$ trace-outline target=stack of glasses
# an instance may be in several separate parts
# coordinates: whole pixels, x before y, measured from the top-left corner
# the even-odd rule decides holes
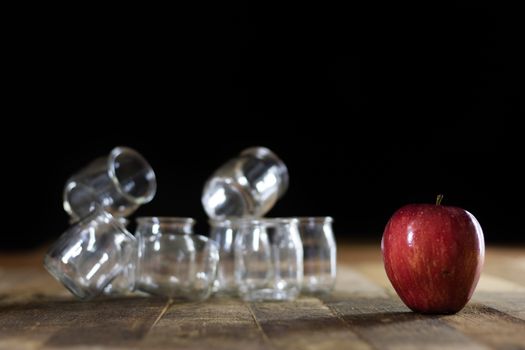
[[[309,292],[329,292],[335,284],[336,264],[336,248],[332,228],[332,219],[328,217],[274,218],[262,218],[286,192],[289,180],[288,171],[284,163],[269,149],[261,147],[245,149],[239,156],[227,162],[214,173],[205,185],[202,198],[202,203],[210,219],[210,238],[219,243],[220,258],[217,277],[214,287],[215,292],[230,294],[236,293],[246,300],[292,300],[302,291]]]
[[[193,233],[194,220],[190,218],[166,217],[138,217],[135,236],[126,230],[127,219],[139,206],[152,200],[156,191],[155,174],[146,160],[134,150],[118,146],[106,157],[97,159],[67,181],[64,192],[64,208],[71,217],[72,225],[48,251],[44,264],[47,270],[76,296],[82,299],[90,299],[102,294],[124,294],[135,291],[172,298],[191,300],[204,300],[212,294],[240,295],[244,300],[290,300],[296,298],[301,291],[311,293],[328,292],[334,287],[336,270],[336,251],[331,217],[262,218],[286,192],[288,185],[288,172],[284,163],[271,151],[262,147],[249,148],[219,168],[206,183],[202,196],[202,204],[210,219],[210,238]]]

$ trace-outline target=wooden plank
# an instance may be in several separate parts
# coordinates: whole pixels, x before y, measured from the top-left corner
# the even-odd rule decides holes
[[[513,281],[521,281],[521,277],[510,280],[484,272],[481,277],[477,288],[472,300],[465,309],[456,315],[450,316],[435,316],[443,318],[432,321],[440,323],[439,327],[444,331],[443,324],[455,329],[460,334],[466,336],[453,346],[464,347],[460,343],[468,338],[475,339],[475,346],[484,346],[502,348],[525,348],[524,332],[525,328],[523,321],[525,317],[525,290],[522,285]],[[397,298],[394,290],[384,273],[383,265],[379,262],[356,263],[354,268],[368,279],[384,287],[394,300],[398,300],[399,305],[403,307],[401,303]],[[492,258],[493,266],[490,270],[498,273],[503,276],[511,276],[501,271],[509,271],[508,266],[503,263],[501,255],[499,260]],[[418,330],[429,329],[421,325],[414,325]],[[429,317],[414,314],[413,319]],[[379,306],[382,299],[378,299],[373,305]],[[365,327],[365,333],[370,333],[370,327]],[[516,265],[512,265],[515,269],[522,268]],[[500,326],[504,328],[504,332],[499,330]],[[383,345],[374,343],[378,348]],[[432,342],[425,345],[432,347]],[[413,338],[412,345],[418,337]],[[435,335],[429,337],[435,339]],[[385,335],[384,330],[380,332]],[[477,322],[472,322],[473,318]],[[366,338],[366,334],[361,335]]]
[[[395,296],[397,295],[393,287],[389,281],[384,268],[382,261],[377,261],[373,262],[362,262],[364,263],[357,262],[351,266],[356,272],[361,274],[367,279],[376,285],[380,287],[390,296]]]
[[[45,342],[53,333],[72,321],[75,317],[73,313],[63,313],[61,307],[75,301],[69,292],[46,272],[41,265],[42,257],[37,258],[25,255],[14,255],[1,257],[2,267],[0,271],[0,349],[35,349]],[[24,265],[28,262],[41,264],[37,267]],[[26,266],[21,268],[16,266]]]
[[[491,275],[486,272],[483,272],[477,285],[475,293],[490,292],[525,292],[525,287],[503,278]]]
[[[45,296],[60,297],[66,298],[72,296],[64,287],[42,268],[0,268],[0,298],[4,304],[8,302],[15,303],[34,299],[41,299]]]
[[[204,302],[174,303],[150,331],[140,344],[140,348],[149,349],[211,349],[215,350],[256,349],[273,349],[265,335],[259,328],[246,304],[237,299],[223,298],[219,299],[214,298]]]
[[[388,296],[384,287],[373,282],[368,278],[354,269],[346,265],[339,265],[334,294],[342,293],[346,295],[352,294],[354,296],[360,296],[365,297],[370,296],[387,298]]]
[[[508,272],[522,268],[509,261],[504,262],[502,254],[496,257],[492,254],[492,267],[487,270],[500,274],[498,277],[484,271],[482,274],[472,301],[457,315],[444,318],[440,320],[463,334],[475,339],[478,344],[482,343],[486,346],[494,346],[506,348],[514,348],[518,345],[525,349],[525,344],[522,336],[523,332],[519,335],[501,337],[497,335],[500,324],[505,327],[506,331],[500,334],[507,334],[508,330],[516,330],[521,327],[525,328],[521,321],[525,320],[525,289],[521,283],[521,276],[525,276],[525,272],[511,280],[499,276],[511,276]],[[358,263],[353,267],[368,279],[384,287],[392,297],[397,299],[395,291],[384,273],[384,266],[379,262],[367,262],[365,263]],[[483,338],[477,334],[477,329],[484,329]],[[475,318],[478,322],[471,322],[471,318]],[[515,253],[513,259],[518,258]],[[509,269],[509,264],[514,267]]]
[[[505,291],[507,292],[476,292],[472,300],[474,302],[485,305],[519,319],[525,320],[525,292],[521,291],[511,292]]]
[[[76,315],[62,311],[62,305],[69,302],[67,300],[62,302],[45,300],[41,303],[22,304],[4,303],[0,306],[0,349],[4,350],[19,349],[33,349],[37,348],[51,336],[53,332],[73,321]]]
[[[484,272],[495,276],[500,277],[525,287],[525,249],[507,248],[492,248],[487,250],[486,259],[485,261]]]
[[[1,306],[0,315],[0,349],[31,348],[56,348],[70,347],[79,345],[88,346],[131,346],[145,335],[165,305],[165,301],[159,299],[130,297],[131,298],[111,299],[83,302],[71,299],[46,299],[24,303],[5,305]]]
[[[237,299],[213,299],[200,303],[181,303],[168,306],[163,300],[137,297],[80,302],[73,299],[66,290],[41,267],[43,251],[24,255],[13,254],[0,257],[0,349],[54,349],[75,348],[120,349],[124,348],[167,349],[175,348],[194,349],[328,349],[333,348],[416,349],[450,348],[473,349],[501,348],[508,349],[525,349],[525,254],[523,249],[488,248],[485,268],[473,299],[465,309],[456,315],[444,316],[426,316],[412,313],[401,303],[387,278],[382,264],[379,246],[345,246],[339,249],[338,277],[334,294],[321,297],[304,297],[290,303],[244,303]]]
[[[513,317],[507,314],[487,306],[475,303],[469,303],[460,313],[442,317],[443,320],[456,329],[469,336],[492,347],[499,349],[525,349],[525,320]]]
[[[373,349],[370,345],[361,339],[340,319],[325,305],[319,299],[303,297],[295,301],[274,303],[250,303],[250,307],[260,326],[271,342],[278,349],[310,349],[314,350],[325,349]]]
[[[483,345],[468,337],[442,321],[439,316],[420,315],[412,312],[403,305],[400,300],[381,298],[361,298],[349,296],[346,300],[327,298],[325,303],[341,317],[356,334],[369,343],[376,349],[489,349]]]
[[[342,291],[322,298],[326,305],[341,317],[355,333],[378,349],[436,349],[444,347],[454,349],[486,349],[487,347],[464,335],[439,319],[439,316],[420,315],[412,312],[401,302],[387,278],[381,261],[367,261],[361,263],[357,262],[352,265],[352,269],[344,266],[340,270],[346,274],[350,269],[354,275],[361,276],[359,280],[367,282],[360,293],[346,293]],[[365,291],[368,295],[363,295]]]

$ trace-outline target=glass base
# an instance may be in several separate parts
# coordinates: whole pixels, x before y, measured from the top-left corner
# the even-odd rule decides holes
[[[160,287],[156,288],[150,286],[144,285],[139,285],[137,290],[159,297],[166,297],[172,300],[181,301],[201,301],[209,298],[211,293],[211,289],[204,289],[206,290],[196,289],[177,288],[169,287],[164,288]]]
[[[296,299],[299,294],[299,290],[295,289],[291,290],[277,290],[268,288],[266,289],[262,289],[250,291],[241,295],[244,301],[290,301]]]
[[[212,290],[213,295],[220,296],[234,296],[238,295],[238,289],[234,283],[221,283],[217,278],[214,282]]]
[[[212,180],[206,184],[202,198],[202,203],[207,214],[212,218],[223,218],[233,216],[241,217],[245,215],[249,214],[249,205],[246,201],[246,197],[242,192],[241,188],[232,184],[228,179],[217,178]]]
[[[330,293],[333,289],[335,285],[335,279],[319,278],[316,276],[305,276],[303,282],[301,292],[308,294],[326,294]]]

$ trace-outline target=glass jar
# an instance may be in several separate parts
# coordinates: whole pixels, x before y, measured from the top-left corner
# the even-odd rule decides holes
[[[269,149],[262,147],[254,147],[245,150],[237,157],[228,161],[223,165],[209,178],[204,187],[201,200],[205,210],[209,217],[213,219],[222,219],[229,217],[262,216],[270,210],[279,198],[283,196],[288,187],[288,171],[284,163]]]
[[[236,238],[234,251],[235,261],[235,278],[240,296],[247,301],[278,300],[294,300],[300,293],[303,275],[303,250],[296,219],[246,219],[240,221],[240,228]]]
[[[219,254],[220,258],[218,266],[217,277],[214,286],[214,292],[221,294],[234,294],[237,290],[235,282],[234,253],[234,244],[238,229],[238,222],[234,219],[227,219],[223,220],[209,220],[210,230],[210,238],[217,242],[219,247]]]
[[[333,219],[330,217],[299,217],[298,220],[298,227],[303,246],[303,254],[304,274],[302,291],[308,293],[329,292],[333,289],[336,279],[336,245],[332,227]]]
[[[193,219],[185,218],[141,218],[137,220],[138,225],[136,234],[138,241],[137,289],[150,294],[176,299],[195,300],[203,300],[209,297],[215,280],[219,255],[217,243],[203,236],[192,234]]]
[[[135,278],[137,258],[137,250],[135,246],[132,254],[132,258],[124,268],[122,272],[115,277],[104,289],[103,294],[108,295],[122,295],[130,293],[134,291],[135,285]],[[114,219],[118,220],[127,230],[130,222],[129,219],[122,217],[117,217]]]
[[[63,194],[63,206],[65,210],[71,217],[74,222],[86,216],[92,211],[95,204],[99,205],[106,211],[117,217],[130,215],[141,205],[150,202],[156,193],[156,177],[149,163],[135,150],[125,147],[116,147],[110,152],[109,156],[96,159],[84,168],[67,180]]]
[[[101,294],[106,286],[129,266],[134,258],[137,247],[137,243],[135,237],[129,233],[121,223],[99,207],[97,205],[91,214],[68,229],[49,250],[45,256],[44,265],[49,272],[77,297],[81,299],[90,299]]]

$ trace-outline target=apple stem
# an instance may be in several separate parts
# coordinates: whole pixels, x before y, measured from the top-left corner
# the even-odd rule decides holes
[[[436,204],[437,206],[441,205],[441,202],[444,196],[442,194],[438,194],[440,195],[437,195]]]

